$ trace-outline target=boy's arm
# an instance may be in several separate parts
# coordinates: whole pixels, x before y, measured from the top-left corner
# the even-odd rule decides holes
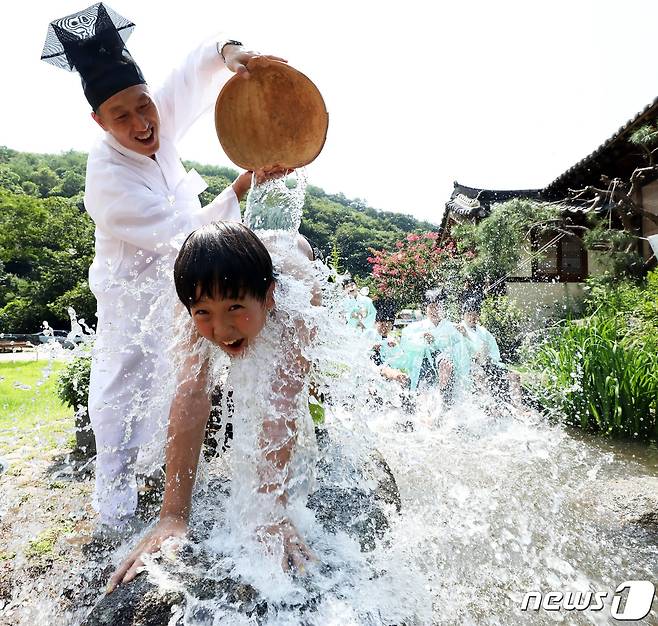
[[[155,527],[139,542],[113,574],[107,586],[107,593],[111,592],[120,584],[129,582],[139,574],[143,566],[142,555],[158,551],[164,541],[172,537],[182,537],[187,530],[193,490],[200,452],[211,407],[207,387],[207,364],[203,358],[196,354],[191,354],[183,363],[183,377],[179,384],[170,411],[166,455],[166,468],[165,491],[159,520]]]
[[[304,571],[304,564],[317,559],[286,514],[289,484],[295,477],[290,475],[290,464],[298,436],[299,421],[307,410],[306,381],[311,365],[302,352],[301,345],[310,340],[309,331],[302,320],[298,320],[294,331],[290,330],[288,345],[293,346],[287,352],[277,370],[272,387],[271,401],[272,413],[264,416],[262,429],[259,438],[260,460],[258,470],[261,483],[257,492],[270,499],[272,510],[268,513],[271,521],[259,527],[259,536],[265,545],[275,547],[282,544],[284,549],[282,563],[284,571],[292,567]]]
[[[363,325],[367,328],[371,328],[374,326],[376,318],[376,309],[372,301],[373,300],[368,299],[366,306],[367,313],[365,318],[363,321]]]
[[[264,416],[262,427],[258,443],[261,452],[259,472],[261,484],[258,492],[276,494],[276,503],[284,507],[287,503],[287,492],[288,468],[297,438],[299,411],[303,409],[301,399],[305,386],[305,382],[310,366],[291,336],[290,348],[277,369],[271,392],[271,413]]]
[[[495,338],[487,329],[483,328],[484,332],[484,341],[488,348],[489,356],[491,360],[494,364],[502,364],[500,352],[499,347]]]

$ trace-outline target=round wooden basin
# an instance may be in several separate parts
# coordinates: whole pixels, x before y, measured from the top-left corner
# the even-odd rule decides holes
[[[225,85],[218,96],[215,109],[215,123],[219,140],[224,151],[231,161],[243,169],[252,170],[271,167],[276,165],[292,169],[304,166],[313,161],[321,151],[325,141],[328,125],[328,115],[323,98],[315,85],[303,74],[289,65],[281,62],[255,59],[248,65],[251,76],[248,80],[234,75]]]

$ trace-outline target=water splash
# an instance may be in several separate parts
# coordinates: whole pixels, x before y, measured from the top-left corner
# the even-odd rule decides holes
[[[226,358],[201,339],[194,349],[212,363],[211,387],[217,383],[232,391],[234,443],[226,458],[205,468],[196,497],[192,529],[212,528],[199,545],[211,557],[206,575],[219,578],[229,575],[256,589],[269,608],[257,621],[268,626],[292,624],[489,624],[548,623],[555,620],[546,613],[520,613],[522,593],[535,589],[609,591],[624,579],[650,577],[658,564],[658,556],[650,543],[629,543],[615,529],[608,527],[591,501],[591,493],[607,476],[630,471],[627,465],[568,436],[562,428],[547,423],[532,411],[516,408],[492,397],[468,398],[450,410],[432,390],[418,398],[415,414],[406,412],[399,388],[383,380],[368,358],[368,345],[362,335],[338,320],[342,294],[328,280],[329,270],[320,263],[307,261],[298,251],[296,239],[303,204],[305,177],[301,172],[294,186],[282,178],[251,189],[245,220],[265,242],[278,272],[275,314],[244,358],[233,362],[228,372]],[[295,454],[277,480],[288,491],[289,503],[286,511],[319,560],[303,577],[282,572],[280,549],[267,551],[257,539],[257,528],[273,516],[282,514],[275,501],[260,491],[264,472],[259,434],[277,399],[272,386],[283,375],[299,382],[303,390],[287,408],[287,419],[297,422]],[[390,516],[390,530],[367,552],[345,532],[328,532],[304,504],[314,487],[316,466],[332,485],[352,490],[374,479],[357,471],[373,448],[380,451],[392,467],[402,498],[402,514]],[[187,603],[178,616],[186,626],[208,623],[237,624],[254,623],[242,610],[219,599],[202,598],[183,585]],[[325,398],[326,419],[324,430],[340,452],[331,468],[314,463],[318,453],[310,416],[300,398],[306,397],[310,380],[319,396]],[[154,577],[164,586],[176,584],[189,566],[179,563],[178,578],[154,559],[149,566]],[[570,623],[611,623],[608,613],[569,614]],[[310,364],[310,379],[291,372],[296,351]],[[212,474],[231,479],[229,494],[219,497]],[[311,293],[320,286],[324,306],[310,305]],[[228,413],[228,394],[224,394],[224,415]]]
[[[252,187],[248,196],[244,220],[245,225],[255,231],[262,230],[272,230],[296,233],[300,228],[307,181],[306,171],[302,168],[295,171],[293,175],[268,180],[260,184],[252,183]]]
[[[329,270],[294,253],[302,184],[290,191],[284,181],[273,182],[276,202],[257,188],[249,199],[247,221],[267,243],[280,276],[277,287],[277,310],[248,356],[226,371],[228,360],[202,339],[193,348],[212,370],[210,386],[219,383],[233,390],[234,447],[224,456],[201,467],[188,550],[212,557],[203,564],[205,577],[221,579],[229,575],[254,587],[269,605],[264,616],[248,616],[242,611],[249,602],[206,597],[180,582],[202,567],[181,557],[173,565],[165,556],[148,560],[149,577],[165,589],[175,589],[185,594],[185,606],[174,609],[171,624],[359,625],[548,624],[559,620],[570,624],[615,624],[607,611],[554,614],[519,611],[522,593],[536,589],[608,591],[626,579],[651,579],[658,568],[655,540],[618,527],[593,496],[618,475],[629,477],[646,474],[645,468],[568,435],[563,428],[545,421],[533,412],[508,405],[496,398],[468,398],[449,410],[432,390],[419,396],[414,414],[403,409],[399,388],[381,378],[368,359],[368,346],[362,335],[339,321],[340,293],[327,280]],[[291,343],[282,339],[292,332],[312,334],[312,340],[297,346],[311,365],[313,386],[325,398],[326,428],[339,460],[329,468],[315,463],[318,445],[304,405],[295,402],[289,409],[300,423],[298,448],[289,468],[290,514],[320,561],[305,577],[284,575],[278,560],[255,539],[254,529],[277,507],[259,494],[258,421],[271,410],[272,377],[285,364]],[[364,457],[375,448],[389,461],[401,493],[401,514],[389,511],[390,528],[368,553],[346,532],[328,532],[304,503],[312,490],[317,467],[331,484],[346,488],[366,486],[373,478],[358,471]],[[171,304],[174,290],[166,291],[145,314],[142,328],[162,338],[191,333],[189,324],[175,324]],[[33,611],[25,610],[23,623],[78,624],[80,616],[64,616],[43,598],[42,589],[33,586]],[[147,372],[159,393],[149,398],[151,405],[165,407],[175,388],[172,372]],[[309,302],[313,288],[319,284],[323,296],[323,307],[314,307]],[[284,195],[294,209],[269,212]],[[137,294],[122,313],[151,296]],[[181,356],[170,350],[173,371]],[[228,413],[228,394],[224,394],[223,412]],[[646,623],[657,623],[655,610]],[[132,389],[137,396],[144,378]]]

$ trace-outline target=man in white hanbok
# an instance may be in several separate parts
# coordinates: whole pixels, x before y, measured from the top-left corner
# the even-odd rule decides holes
[[[168,338],[160,333],[163,325],[152,321],[153,306],[171,283],[176,248],[189,233],[212,220],[240,220],[239,199],[250,187],[250,174],[244,174],[204,208],[197,197],[207,186],[195,170],[186,173],[175,146],[197,118],[212,106],[222,86],[231,75],[228,69],[248,78],[248,63],[257,56],[235,41],[210,42],[193,51],[156,92],[151,92],[124,44],[134,25],[101,3],[51,23],[42,59],[80,74],[85,95],[104,134],[89,153],[84,204],[95,224],[95,257],[89,273],[89,285],[98,302],[96,339],[93,352],[88,408],[97,446],[95,505],[99,513],[101,531],[120,536],[131,528],[137,503],[136,473],[138,457],[149,451],[148,460],[160,462],[170,398],[162,398],[163,351]]]

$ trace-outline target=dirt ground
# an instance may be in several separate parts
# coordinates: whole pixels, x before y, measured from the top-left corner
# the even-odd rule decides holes
[[[99,551],[91,542],[91,533],[97,518],[90,501],[93,488],[93,462],[74,457],[70,450],[53,450],[40,454],[32,450],[19,450],[4,458],[8,465],[0,476],[0,626],[64,626],[78,623],[103,592],[113,566],[109,551]],[[140,501],[140,515],[145,519],[153,519],[157,505],[157,494],[142,494]]]

